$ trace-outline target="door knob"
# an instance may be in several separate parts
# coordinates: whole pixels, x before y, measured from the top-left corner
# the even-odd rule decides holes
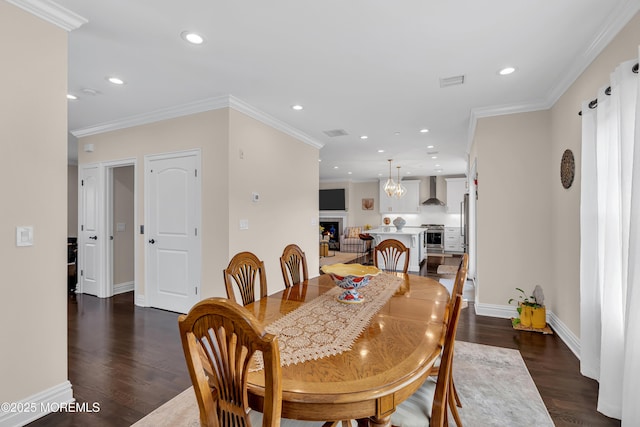
[[[155,244],[155,240],[154,239],[150,239],[149,242],[149,243],[154,244]]]
[[[97,240],[97,236],[90,236],[89,239],[96,240]]]

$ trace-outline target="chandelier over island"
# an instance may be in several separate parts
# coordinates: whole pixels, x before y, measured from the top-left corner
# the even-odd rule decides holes
[[[400,166],[397,166],[398,172],[398,178],[397,183],[393,180],[392,176],[392,172],[391,165],[392,159],[388,159],[389,163],[389,177],[384,186],[384,190],[388,197],[402,198],[406,193],[406,189],[404,185],[402,185],[400,175]]]

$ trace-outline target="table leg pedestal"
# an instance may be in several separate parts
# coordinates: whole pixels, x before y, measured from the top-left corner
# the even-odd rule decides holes
[[[391,418],[390,414],[385,416],[377,417],[378,416],[370,417],[369,422],[370,427],[391,427]]]

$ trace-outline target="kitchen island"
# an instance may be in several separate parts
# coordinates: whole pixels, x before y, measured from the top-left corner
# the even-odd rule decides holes
[[[374,246],[384,240],[391,239],[395,239],[401,242],[410,249],[408,272],[419,272],[420,268],[420,264],[425,255],[423,243],[424,241],[423,234],[426,229],[419,227],[405,227],[399,231],[396,230],[395,226],[385,226],[366,231],[374,237]]]

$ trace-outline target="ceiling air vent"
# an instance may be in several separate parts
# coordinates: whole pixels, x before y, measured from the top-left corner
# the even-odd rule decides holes
[[[332,130],[327,130],[323,131],[326,135],[333,138],[333,137],[346,136],[348,135],[348,132],[343,129],[336,129]]]
[[[462,85],[464,83],[464,79],[465,79],[464,75],[458,75],[460,76],[456,76],[444,78],[440,78],[440,86],[441,88],[458,85]]]

